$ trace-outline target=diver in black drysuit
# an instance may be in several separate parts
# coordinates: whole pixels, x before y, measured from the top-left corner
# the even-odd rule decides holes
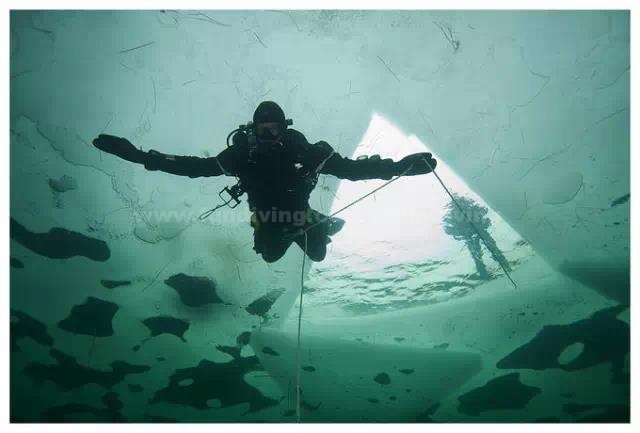
[[[138,149],[125,138],[102,134],[92,141],[95,147],[131,162],[143,164],[147,170],[157,170],[182,176],[197,177],[226,175],[238,177],[243,190],[247,192],[249,205],[252,211],[251,225],[254,229],[254,250],[268,262],[273,262],[282,257],[293,241],[305,250],[305,238],[300,229],[307,230],[306,254],[312,261],[322,261],[326,254],[326,246],[330,241],[329,236],[335,234],[345,222],[338,218],[329,218],[309,208],[309,197],[316,184],[319,174],[329,174],[347,180],[383,179],[388,180],[397,175],[416,175],[430,173],[431,169],[423,159],[427,159],[434,169],[437,163],[430,153],[418,153],[410,155],[397,162],[377,156],[355,160],[339,156],[325,140],[311,145],[301,132],[288,127],[283,110],[274,102],[266,101],[259,104],[254,114],[250,134],[240,131],[233,136],[233,144],[214,157],[177,156],[165,154],[152,150],[145,152]]]

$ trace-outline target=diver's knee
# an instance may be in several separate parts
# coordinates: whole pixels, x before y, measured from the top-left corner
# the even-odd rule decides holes
[[[283,257],[287,250],[287,248],[270,248],[265,251],[262,251],[261,254],[264,260],[269,263],[272,263],[278,260]]]
[[[320,250],[310,251],[307,252],[307,256],[313,261],[315,262],[319,262],[325,259],[326,255],[326,248],[324,248]]]
[[[281,258],[283,254],[277,254],[263,253],[261,254],[264,261],[268,263],[272,263],[275,262]]]

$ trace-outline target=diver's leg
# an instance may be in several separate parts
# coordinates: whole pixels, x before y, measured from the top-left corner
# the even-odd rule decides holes
[[[495,260],[503,267],[508,271],[512,270],[509,262],[502,252],[498,247],[494,239],[485,231],[483,233],[483,237],[487,245],[486,245],[492,255],[492,258]]]
[[[474,236],[473,238],[467,240],[466,244],[471,254],[475,264],[477,272],[482,279],[488,279],[489,275],[485,265],[482,259],[482,251],[479,238]]]
[[[288,248],[283,248],[277,247],[279,248],[272,248],[264,251],[260,254],[265,262],[270,263],[276,262],[278,260],[285,254]]]
[[[276,227],[272,227],[267,224],[260,224],[259,228],[254,230],[254,249],[257,253],[262,255],[262,257],[266,262],[271,263],[277,261],[284,255],[291,244],[293,240],[283,238],[281,230]]]
[[[312,228],[307,232],[306,247],[306,255],[313,261],[320,262],[326,257],[326,247],[330,240],[327,234],[326,226],[321,224]],[[295,237],[296,244],[304,251],[305,249],[305,238],[304,234]]]

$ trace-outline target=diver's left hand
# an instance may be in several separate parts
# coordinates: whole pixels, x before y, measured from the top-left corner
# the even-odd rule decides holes
[[[146,155],[146,153],[138,149],[130,142],[125,138],[115,136],[107,134],[101,134],[92,141],[93,145],[97,148],[103,151],[117,156],[128,161],[136,163],[144,163]]]
[[[431,153],[425,152],[423,153],[417,153],[409,155],[397,162],[398,170],[398,175],[410,176],[430,173],[434,169],[436,168],[437,162],[433,157]]]

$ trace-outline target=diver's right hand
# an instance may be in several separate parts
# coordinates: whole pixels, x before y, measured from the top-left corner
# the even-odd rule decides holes
[[[130,142],[127,139],[106,134],[101,134],[93,140],[93,145],[99,149],[117,156],[128,161],[136,163],[144,163],[146,153],[138,149]]]

